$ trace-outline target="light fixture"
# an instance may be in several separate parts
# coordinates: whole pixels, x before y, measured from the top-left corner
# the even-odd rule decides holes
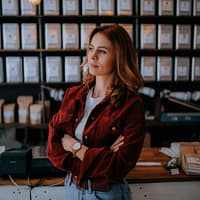
[[[30,3],[35,6],[41,3],[41,0],[29,0]]]

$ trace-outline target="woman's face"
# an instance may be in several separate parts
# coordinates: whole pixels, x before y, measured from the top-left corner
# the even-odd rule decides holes
[[[97,76],[112,76],[113,74],[113,70],[115,63],[115,52],[113,47],[111,41],[107,39],[107,38],[104,34],[100,33],[96,33],[93,37],[90,44],[89,43],[88,55],[87,53],[88,59],[88,63],[89,71],[92,75]]]

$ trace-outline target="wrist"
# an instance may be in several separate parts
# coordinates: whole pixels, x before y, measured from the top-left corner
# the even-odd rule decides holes
[[[72,146],[71,149],[71,151],[73,155],[73,157],[76,157],[77,152],[81,150],[82,146],[82,144],[80,143],[81,142],[75,141]]]

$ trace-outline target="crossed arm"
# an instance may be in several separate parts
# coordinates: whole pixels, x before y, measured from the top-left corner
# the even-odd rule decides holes
[[[62,139],[61,142],[62,140],[63,149],[64,147],[65,151],[68,151],[73,152],[72,150],[72,146],[77,142],[79,142],[76,139],[71,136],[67,134],[65,134]],[[120,146],[124,144],[123,143],[124,136],[120,135],[110,147],[110,150],[114,152],[117,152],[118,151]],[[76,153],[76,156],[81,160],[83,160],[85,152],[87,151],[88,147],[84,145],[82,145],[80,150]]]

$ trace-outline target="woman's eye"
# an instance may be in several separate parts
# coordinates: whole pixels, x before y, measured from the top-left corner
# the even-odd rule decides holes
[[[93,51],[93,47],[89,47],[89,51]]]
[[[99,53],[102,54],[106,54],[106,51],[103,50],[99,50]]]

